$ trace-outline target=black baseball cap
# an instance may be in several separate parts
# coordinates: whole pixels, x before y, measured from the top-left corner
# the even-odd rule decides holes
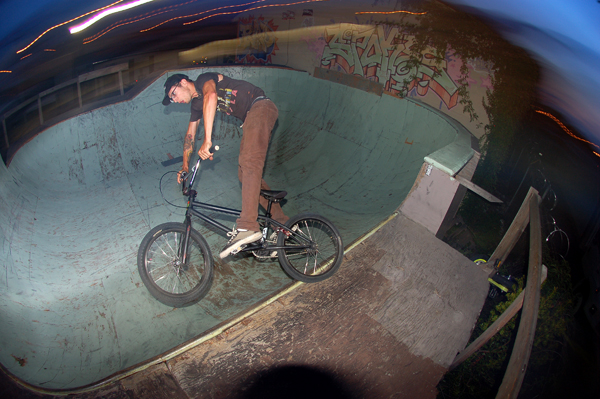
[[[182,79],[190,80],[188,76],[183,74],[175,74],[169,77],[168,77],[166,81],[164,86],[165,88],[165,96],[162,102],[162,104],[166,106],[170,104],[171,100],[169,96],[169,92],[173,86],[174,86],[179,83]]]

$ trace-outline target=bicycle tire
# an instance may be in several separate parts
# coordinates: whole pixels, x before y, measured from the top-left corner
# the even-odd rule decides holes
[[[283,270],[292,278],[307,283],[319,282],[332,276],[339,268],[342,263],[344,254],[342,239],[336,227],[325,217],[315,214],[299,214],[288,220],[285,225],[294,233],[288,236],[284,231],[278,234],[277,247],[285,247],[278,250],[278,258]],[[298,245],[305,245],[310,244],[312,248],[298,249]]]
[[[184,223],[163,223],[149,231],[142,241],[138,253],[137,261],[139,274],[144,284],[152,296],[165,305],[175,307],[183,307],[191,305],[202,299],[210,291],[214,272],[214,261],[209,247],[205,239],[195,230],[191,229],[188,253],[188,260],[187,265],[180,264],[180,256],[181,242],[185,235],[186,227]]]

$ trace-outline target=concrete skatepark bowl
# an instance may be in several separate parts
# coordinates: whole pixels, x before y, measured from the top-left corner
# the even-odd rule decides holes
[[[189,105],[161,106],[165,73],[132,100],[110,105],[67,120],[42,132],[18,151],[7,168],[2,164],[0,190],[2,259],[6,270],[0,276],[0,345],[0,362],[9,372],[26,383],[46,389],[70,389],[85,386],[158,355],[197,336],[248,308],[291,282],[275,261],[262,263],[248,257],[215,258],[215,279],[211,292],[197,305],[179,309],[169,308],[152,298],[138,277],[136,257],[139,244],[149,229],[164,222],[182,222],[185,204],[174,176],[181,163],[161,164],[181,154],[183,137],[189,116]],[[290,216],[306,210],[321,214],[334,221],[347,245],[358,239],[397,210],[412,188],[426,157],[456,142],[457,128],[439,113],[415,102],[387,95],[377,95],[311,76],[304,72],[275,68],[230,67],[171,71],[187,73],[192,79],[204,71],[216,71],[260,85],[279,107],[280,116],[273,133],[264,176],[272,189],[285,189],[289,193],[283,209]],[[237,160],[241,131],[238,121],[218,113],[213,141],[221,147],[213,162],[205,162],[196,186],[200,200],[234,208],[240,207],[240,185],[237,179]],[[216,255],[221,250],[226,238],[198,223],[194,227],[204,235]],[[233,225],[233,218],[223,222]]]

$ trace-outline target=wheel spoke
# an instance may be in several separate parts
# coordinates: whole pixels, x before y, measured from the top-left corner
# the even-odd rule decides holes
[[[319,281],[332,275],[341,264],[343,252],[341,240],[337,231],[331,223],[319,215],[308,215],[304,217],[296,217],[288,223],[292,228],[293,234],[288,237],[282,236],[284,248],[280,261],[285,270],[294,278],[307,282]],[[299,251],[299,245],[308,247]]]
[[[151,294],[161,302],[169,306],[179,307],[191,305],[206,295],[211,287],[213,275],[213,257],[205,240],[197,231],[188,229],[184,223],[166,223],[153,229],[144,237],[138,252],[138,270],[145,285]],[[189,238],[186,256],[187,260],[186,264],[181,263],[183,242],[189,231]]]

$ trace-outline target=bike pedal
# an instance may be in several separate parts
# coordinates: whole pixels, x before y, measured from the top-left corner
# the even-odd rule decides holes
[[[232,250],[230,254],[232,255],[236,255],[237,254],[241,251],[247,246],[245,245],[241,246],[236,248],[237,249]]]

